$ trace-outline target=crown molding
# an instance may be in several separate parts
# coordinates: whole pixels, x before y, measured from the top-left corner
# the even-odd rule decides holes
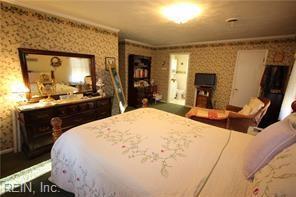
[[[82,19],[68,15],[59,13],[58,12],[50,11],[36,7],[36,6],[29,5],[24,2],[22,2],[15,0],[3,0],[1,1],[6,2],[15,5],[30,9],[48,14],[60,17],[74,21],[97,27],[105,30],[117,33],[121,30],[116,28],[115,28],[99,24],[88,20]]]
[[[171,47],[178,47],[189,46],[200,45],[211,44],[228,43],[239,42],[254,41],[271,40],[281,39],[294,38],[296,39],[296,34],[290,34],[286,35],[279,35],[275,36],[257,37],[248,38],[234,39],[230,39],[213,41],[195,42],[185,43],[177,44],[159,45],[154,45],[153,48],[158,48]]]
[[[147,43],[142,42],[129,39],[124,39],[119,42],[125,42],[134,44],[139,45],[145,46],[148,47],[154,48],[156,47]]]
[[[153,45],[142,42],[129,39],[125,39],[118,41],[121,43],[131,43],[137,45],[139,45],[152,48],[153,49],[169,48],[174,47],[180,47],[193,46],[200,45],[215,44],[219,44],[224,43],[222,44],[229,43],[239,42],[262,41],[271,40],[284,39],[295,38],[296,40],[296,34],[290,34],[286,35],[269,36],[263,37],[257,37],[247,38],[235,39],[221,40],[213,41],[195,42],[186,43],[178,44],[159,45]]]

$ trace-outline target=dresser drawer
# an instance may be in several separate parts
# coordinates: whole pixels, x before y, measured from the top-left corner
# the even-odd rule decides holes
[[[68,106],[58,107],[56,110],[56,116],[62,117],[65,116],[74,114],[79,112],[80,110],[79,106],[77,105],[66,105]]]
[[[52,146],[53,142],[52,135],[52,133],[47,133],[49,134],[45,134],[41,136],[37,137],[33,140],[34,142],[32,144],[34,149],[45,148],[43,147],[50,146],[48,147]]]
[[[83,100],[80,102],[71,103],[67,103],[59,105],[48,106],[41,109],[37,109],[29,111],[24,111],[19,113],[20,121],[20,128],[22,133],[23,141],[23,150],[29,155],[36,155],[50,149],[53,143],[52,134],[53,130],[52,126],[50,122],[53,117],[60,117],[62,120],[62,132],[65,132],[70,129],[77,126],[93,121],[111,116],[111,109],[112,105],[110,96],[105,98],[99,98],[95,99]]]
[[[73,114],[70,116],[65,117],[63,118],[62,116],[62,126],[65,127],[73,127],[84,124],[85,123],[96,120],[98,116],[98,111],[96,110],[87,110],[87,111],[77,114]]]
[[[30,124],[26,126],[28,131],[29,129],[31,132],[29,133],[30,137],[35,138],[37,138],[44,135],[51,134],[52,132],[52,126],[51,126],[49,121],[45,122],[42,121],[37,124]]]
[[[45,110],[39,110],[27,112],[23,113],[23,117],[25,121],[29,122],[33,122],[35,123],[39,121],[50,121],[50,120],[54,115],[54,111],[51,109],[47,109]]]
[[[99,100],[96,102],[96,106],[99,107],[97,108],[104,107],[110,106],[110,100],[108,99],[101,99],[103,100]]]
[[[110,112],[108,111],[98,111],[97,114],[97,119],[101,119],[106,118],[111,116]]]
[[[82,103],[78,105],[79,111],[83,111],[82,112],[86,110],[95,109],[96,107],[95,102],[85,102],[87,103]]]

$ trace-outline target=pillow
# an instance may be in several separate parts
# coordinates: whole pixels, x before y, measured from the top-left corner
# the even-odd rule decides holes
[[[244,108],[237,113],[245,115],[250,115],[251,109],[251,107],[247,104],[243,107]]]
[[[296,123],[296,113],[293,113],[283,120],[279,122],[273,124],[263,130],[257,135],[253,139],[249,144],[246,149],[244,157],[243,168],[244,175],[249,179],[253,178],[254,174],[261,168],[265,165],[277,154],[285,148],[296,142],[296,127],[294,127]]]
[[[255,97],[253,98],[251,98],[250,102],[248,103],[250,104],[248,104],[251,109],[250,113],[248,114],[254,114],[258,112],[262,107],[264,107],[265,104],[259,99]]]
[[[264,167],[259,171],[255,175],[254,180],[251,186],[251,194],[247,196],[295,196],[296,192],[296,145],[295,143],[280,153],[273,159]]]
[[[293,113],[287,117],[288,120],[293,128],[296,129],[296,113]]]

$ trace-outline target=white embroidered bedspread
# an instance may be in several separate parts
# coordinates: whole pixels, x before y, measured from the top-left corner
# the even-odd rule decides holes
[[[251,186],[251,182],[247,180],[243,174],[243,170],[242,169],[244,152],[247,145],[253,137],[253,136],[238,132],[233,131],[231,135],[231,139],[225,150],[222,155],[220,160],[205,186],[200,195],[202,197],[218,197],[216,196],[223,197],[242,197],[247,196]]]
[[[236,139],[231,131],[214,127],[158,110],[147,108],[143,108],[116,116],[82,125],[66,132],[56,141],[51,152],[52,162],[52,170],[50,180],[64,190],[72,192],[77,196],[118,196],[122,197],[143,196],[159,197],[170,196],[207,196],[203,190],[209,190],[206,184],[212,184],[211,176],[218,176],[214,167],[220,156],[223,158],[223,150],[229,153],[228,146],[233,144]],[[220,161],[215,166],[230,173],[233,166],[219,167]],[[238,151],[232,150],[235,154],[241,154],[246,143],[242,143]],[[234,182],[228,186],[236,187]],[[228,155],[226,159],[232,159]],[[212,168],[214,170],[210,177]],[[246,181],[243,189],[245,191]],[[227,172],[221,174],[227,175]],[[204,181],[208,178],[208,182]]]

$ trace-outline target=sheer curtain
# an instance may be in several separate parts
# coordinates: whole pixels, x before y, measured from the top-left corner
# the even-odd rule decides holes
[[[85,58],[72,58],[71,56],[70,61],[71,72],[69,81],[74,84],[79,84],[84,83],[84,77],[90,75],[89,68],[89,60]]]
[[[296,99],[296,62],[295,60],[291,73],[288,84],[285,94],[283,102],[281,108],[279,119],[281,120],[285,118],[286,116],[290,114],[292,110],[291,107],[292,102]],[[294,57],[296,58],[296,53]]]

